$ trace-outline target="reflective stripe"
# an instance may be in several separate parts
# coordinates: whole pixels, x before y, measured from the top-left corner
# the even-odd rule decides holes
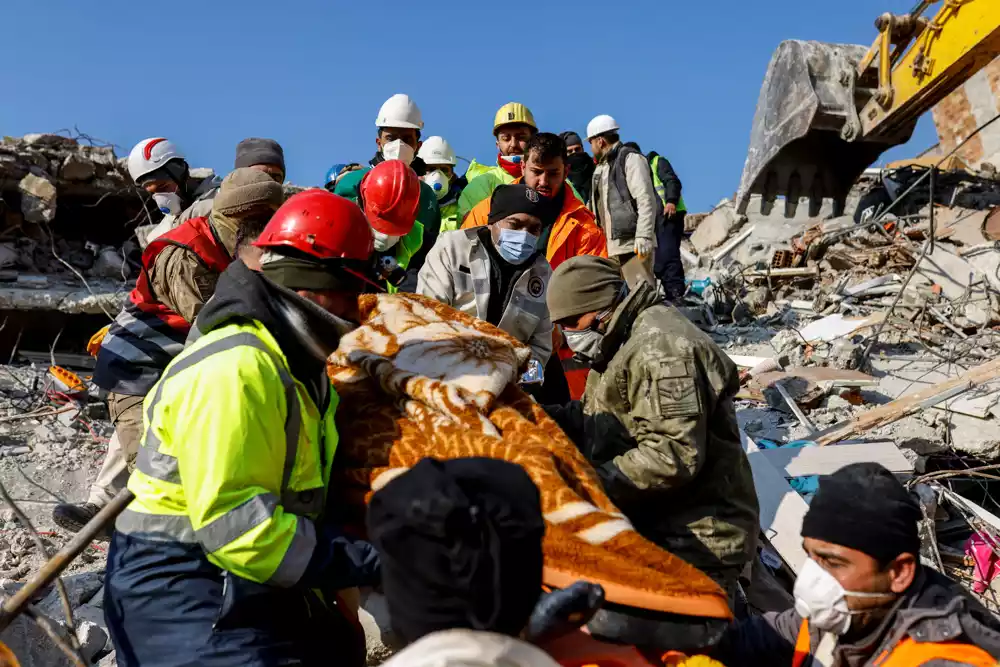
[[[234,541],[273,516],[274,510],[279,505],[277,497],[269,493],[264,493],[252,497],[240,505],[230,510],[203,527],[194,531],[198,540],[208,552],[214,552]]]
[[[133,361],[140,361],[148,363],[154,363],[155,361],[151,356],[123,338],[110,333],[102,340],[102,347],[122,358]]]
[[[183,349],[183,344],[158,331],[145,322],[137,318],[127,309],[123,309],[116,318],[116,322],[121,326],[141,339],[155,344],[173,357],[179,354]]]
[[[137,454],[136,463],[136,468],[148,476],[163,481],[179,485],[181,482],[177,458],[160,452],[154,446],[141,446]],[[159,444],[158,438],[156,444]]]
[[[197,539],[189,518],[185,515],[151,514],[125,509],[116,520],[115,527],[120,533],[167,541],[175,541],[190,544],[197,544]]]
[[[270,578],[266,583],[277,586],[286,587],[295,585],[301,578],[306,569],[314,551],[317,541],[314,524],[310,519],[298,515],[294,536],[280,563]]]

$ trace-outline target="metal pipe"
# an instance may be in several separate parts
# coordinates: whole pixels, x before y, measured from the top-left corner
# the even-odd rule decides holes
[[[136,496],[126,488],[121,491],[56,554],[45,563],[16,593],[5,599],[0,607],[0,631],[4,630],[31,601],[40,590],[52,583],[71,562],[90,545],[97,535],[123,511]]]

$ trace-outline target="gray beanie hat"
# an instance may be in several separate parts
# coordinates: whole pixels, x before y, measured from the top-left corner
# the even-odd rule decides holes
[[[284,173],[285,163],[283,150],[280,144],[272,139],[262,138],[247,138],[237,144],[234,168],[250,167],[255,165],[270,164],[279,165]]]
[[[624,282],[619,265],[611,259],[587,255],[574,257],[562,263],[553,273],[548,286],[546,298],[551,321],[557,322],[566,318],[603,310],[614,303]]]

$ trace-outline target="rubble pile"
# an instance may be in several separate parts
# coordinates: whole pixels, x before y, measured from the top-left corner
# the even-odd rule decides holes
[[[991,483],[1000,480],[1000,211],[1000,180],[959,169],[939,175],[940,188],[933,193],[910,166],[874,177],[869,173],[853,193],[854,215],[813,218],[792,207],[761,213],[760,201],[752,202],[744,216],[727,200],[701,219],[682,252],[689,281],[685,311],[722,346],[742,371],[737,414],[755,472],[765,534],[775,534],[762,559],[796,568],[798,535],[784,542],[780,531],[795,524],[785,505],[768,508],[762,485],[786,484],[802,512],[819,476],[854,461],[877,461],[906,477],[933,501],[925,534],[929,565],[957,577],[998,613],[992,585],[1000,536],[1000,506],[991,494]],[[901,198],[886,197],[887,188]]]

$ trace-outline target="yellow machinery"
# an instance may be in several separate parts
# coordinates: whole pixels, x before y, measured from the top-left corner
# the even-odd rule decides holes
[[[746,212],[753,194],[761,195],[761,213],[769,214],[777,197],[785,197],[785,216],[794,216],[800,199],[808,199],[810,216],[818,215],[823,199],[833,199],[835,214],[842,214],[848,192],[858,176],[886,150],[910,139],[918,118],[1000,54],[1000,0],[921,0],[911,13],[903,15],[882,14],[875,24],[880,33],[871,47],[791,40],[781,43],[771,59],[760,94],[752,128],[750,145],[736,200],[740,211]]]

